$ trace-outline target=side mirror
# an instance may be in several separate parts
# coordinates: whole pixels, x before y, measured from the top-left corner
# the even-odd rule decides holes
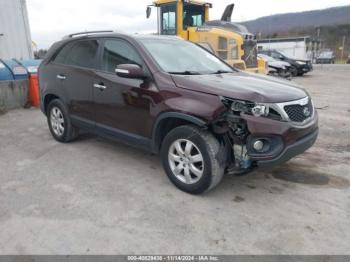
[[[140,66],[135,64],[121,64],[119,65],[118,65],[115,71],[118,76],[125,78],[139,79],[143,79],[147,77],[146,76],[144,73],[144,72]]]
[[[147,20],[151,15],[152,10],[151,6],[147,6],[146,13]]]
[[[284,56],[280,55],[279,58],[280,60],[284,60],[285,59]]]

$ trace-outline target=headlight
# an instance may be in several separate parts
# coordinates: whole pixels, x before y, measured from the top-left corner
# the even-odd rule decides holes
[[[297,61],[298,64],[301,65],[305,65],[306,63],[301,61]]]
[[[255,103],[251,102],[235,100],[231,100],[232,102],[230,106],[230,109],[234,112],[241,112],[251,114],[257,117],[264,116],[268,116],[269,114],[269,106],[266,104]],[[225,99],[224,104],[227,104],[227,102]]]
[[[257,104],[251,109],[251,113],[255,116],[257,117],[262,116],[267,116],[269,113],[269,107],[266,105],[261,104]]]

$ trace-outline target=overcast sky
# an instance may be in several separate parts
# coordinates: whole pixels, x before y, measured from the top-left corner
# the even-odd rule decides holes
[[[89,0],[27,0],[27,4],[33,41],[38,44],[38,48],[47,48],[53,43],[69,33],[90,30],[113,29],[131,33],[143,33],[156,32],[156,11],[154,8],[151,19],[147,20],[145,16],[146,5],[152,2],[147,0],[101,0],[97,1]],[[211,1],[213,4],[210,17],[212,19],[219,19],[224,11],[226,5],[234,2],[236,6],[232,16],[234,21],[242,21],[254,19],[263,16],[280,13],[295,12],[332,7],[333,6],[350,5],[350,0],[219,0]]]

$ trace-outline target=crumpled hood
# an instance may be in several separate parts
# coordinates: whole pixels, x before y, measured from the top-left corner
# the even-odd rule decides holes
[[[301,99],[307,96],[307,93],[298,86],[295,83],[267,76],[242,72],[212,75],[172,75],[173,80],[178,87],[195,91],[207,93],[231,98],[261,103],[273,103],[286,102]]]

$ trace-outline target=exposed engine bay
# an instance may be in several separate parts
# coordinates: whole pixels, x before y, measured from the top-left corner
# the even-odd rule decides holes
[[[247,143],[250,135],[246,121],[241,116],[241,114],[248,114],[257,117],[263,116],[266,117],[271,113],[269,107],[263,104],[258,104],[250,102],[225,98],[221,98],[222,102],[228,110],[221,117],[213,126],[213,131],[222,137],[224,143],[227,148],[228,155],[227,158],[227,166],[226,174],[242,175],[248,173],[255,167],[254,162],[251,158],[248,153]],[[264,150],[266,146],[262,141],[256,141],[254,144],[254,148],[258,150]]]

